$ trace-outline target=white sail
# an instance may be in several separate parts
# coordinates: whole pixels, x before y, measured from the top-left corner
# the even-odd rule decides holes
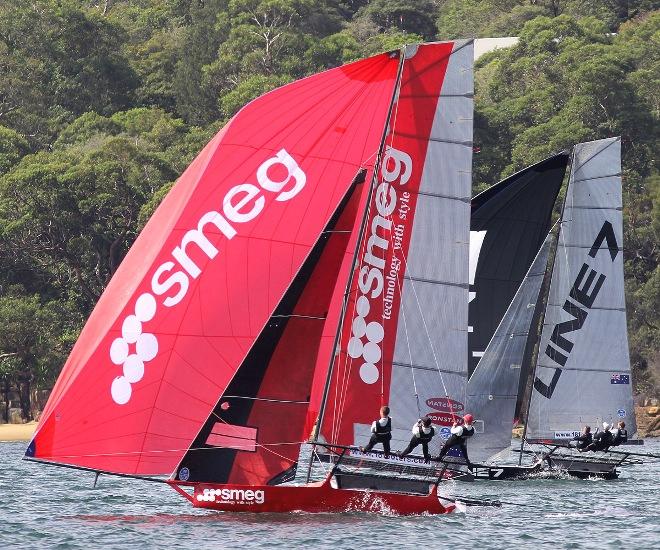
[[[629,435],[636,432],[628,349],[623,272],[622,236],[621,147],[620,137],[579,144],[575,148],[542,332],[530,405],[526,435],[528,441],[570,439],[584,424],[596,428],[604,421],[611,423],[624,419]]]

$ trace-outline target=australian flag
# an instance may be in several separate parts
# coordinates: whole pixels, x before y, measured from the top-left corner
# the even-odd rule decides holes
[[[611,379],[611,384],[630,384],[630,375],[626,374],[612,374]]]

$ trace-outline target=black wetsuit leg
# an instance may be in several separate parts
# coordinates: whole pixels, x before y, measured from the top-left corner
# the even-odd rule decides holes
[[[420,439],[415,436],[413,436],[408,445],[399,455],[401,457],[405,456],[411,453],[413,449],[415,449],[420,443]]]
[[[382,441],[382,442],[384,453],[385,458],[388,458],[391,450],[390,443],[390,439],[387,439]]]
[[[367,446],[364,447],[364,452],[368,452],[378,443],[378,439],[376,434],[374,432],[371,436]]]
[[[428,441],[422,441],[421,444],[422,444],[423,454],[424,457],[426,462],[429,462],[431,457],[430,456],[428,448]]]
[[[450,448],[460,443],[461,439],[455,435],[453,433],[447,440],[440,451],[438,459],[442,459],[446,455]]]
[[[461,451],[465,459],[466,463],[466,464],[470,465],[470,459],[469,461],[467,446],[466,441],[463,440],[459,445]]]

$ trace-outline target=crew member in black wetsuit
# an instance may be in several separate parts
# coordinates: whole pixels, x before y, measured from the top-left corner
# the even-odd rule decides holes
[[[583,449],[580,449],[581,452],[586,451],[606,451],[613,443],[613,436],[610,430],[610,426],[607,422],[603,422],[603,431],[597,432],[593,438],[593,442]]]
[[[403,457],[411,453],[414,448],[421,444],[423,450],[423,454],[426,462],[430,462],[430,456],[428,448],[429,443],[435,434],[435,430],[432,425],[432,420],[426,416],[417,421],[412,430],[413,435],[407,447],[397,455]]]
[[[576,448],[579,450],[584,449],[593,442],[593,438],[590,426],[585,426],[583,429],[581,434],[573,438],[573,441],[576,441]]]
[[[617,427],[613,433],[613,439],[612,446],[618,446],[624,444],[628,441],[628,436],[624,421],[619,421]]]
[[[383,447],[385,458],[388,458],[390,453],[390,442],[392,437],[391,432],[392,422],[389,416],[390,410],[388,406],[384,406],[380,408],[381,418],[373,422],[371,429],[372,435],[366,447],[360,447],[361,452],[369,452],[376,444],[381,443]]]
[[[472,437],[475,433],[473,425],[473,416],[470,414],[465,414],[462,420],[463,424],[462,425],[458,422],[454,422],[451,430],[451,434],[442,448],[438,457],[438,460],[442,460],[451,447],[458,447],[465,459],[467,465],[471,466],[468,455],[467,448],[467,438]]]

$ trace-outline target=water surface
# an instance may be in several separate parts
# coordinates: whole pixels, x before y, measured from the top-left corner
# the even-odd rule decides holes
[[[41,548],[174,548],[188,550],[205,550],[211,548],[357,548],[363,549],[424,548],[615,548],[660,549],[660,463],[635,465],[622,470],[621,479],[614,481],[562,479],[558,480],[540,479],[512,482],[443,483],[444,494],[497,499],[518,503],[500,508],[468,508],[466,512],[432,517],[392,517],[357,513],[329,514],[250,515],[198,511],[169,487],[158,484],[112,477],[101,477],[95,489],[93,473],[22,462],[25,443],[0,443],[0,549]],[[645,446],[636,449],[660,453],[660,441],[649,440]]]

